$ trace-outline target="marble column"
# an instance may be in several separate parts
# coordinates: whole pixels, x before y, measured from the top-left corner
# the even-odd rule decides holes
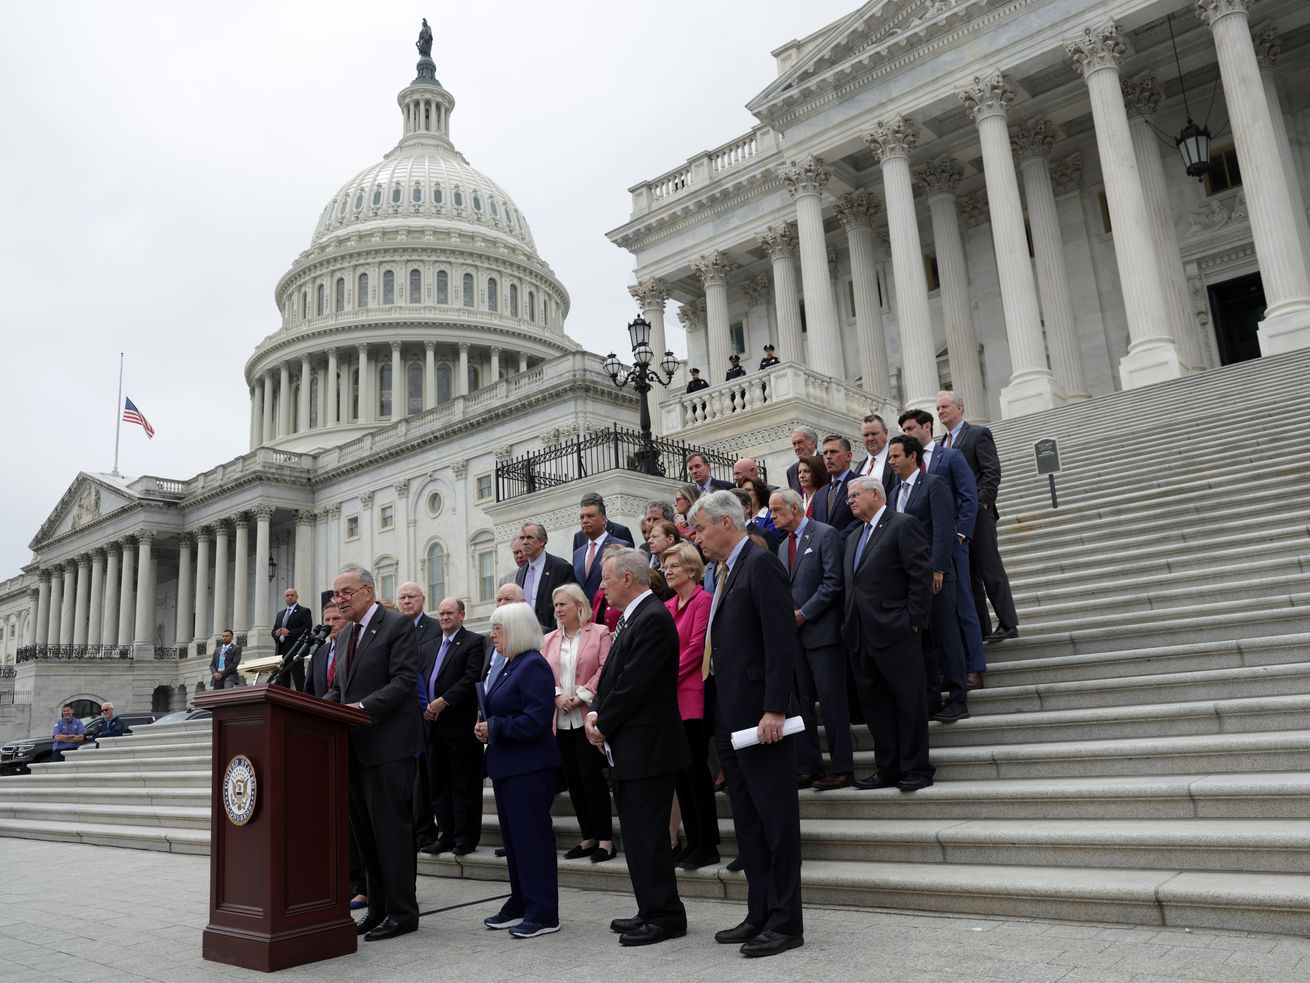
[[[249,562],[249,522],[245,513],[238,513],[233,517],[234,529],[233,613],[232,626],[236,632],[244,632],[249,626],[248,592],[250,579]]]
[[[155,571],[153,555],[153,531],[147,530],[137,534],[138,546],[138,582],[133,645],[154,646],[155,615]]]
[[[704,336],[706,324],[706,309],[704,296],[694,300],[680,305],[677,314],[688,340],[688,353],[690,357],[692,338],[697,335]],[[701,377],[709,382],[708,372],[702,367]],[[688,368],[696,367],[695,363],[690,363]]]
[[[1163,85],[1158,78],[1148,75],[1131,80],[1120,80],[1144,199],[1149,213],[1154,248],[1164,281],[1166,307],[1163,313],[1186,370],[1200,370],[1204,365],[1200,340],[1182,262],[1158,139],[1152,124],[1157,108],[1164,95]],[[1176,161],[1179,155],[1171,152],[1171,158]]]
[[[229,571],[228,558],[229,537],[226,521],[221,520],[214,524],[214,594],[212,612],[212,637],[216,638],[228,627],[229,589]]]
[[[295,529],[293,582],[317,620],[318,613],[316,608],[319,589],[314,574],[314,561],[313,536],[316,513],[311,509],[297,511]]]
[[[811,155],[802,160],[793,160],[782,172],[782,181],[795,202],[802,280],[808,338],[806,364],[823,375],[845,380],[846,374],[836,308],[833,299],[833,282],[827,262],[827,249],[822,213],[822,195],[830,177],[830,171],[821,158]]]
[[[295,428],[295,432],[303,432],[310,429],[310,420],[311,370],[310,359],[308,355],[302,355],[300,360],[297,417]]]
[[[271,370],[264,374],[262,381],[262,415],[263,419],[261,443],[266,444],[272,442],[276,437],[274,417],[273,377]]]
[[[314,376],[319,382],[317,398],[314,402],[314,411],[318,422],[317,427],[322,428],[327,426],[327,368],[325,363],[316,364],[313,370]]]
[[[64,567],[61,563],[52,567],[50,598],[47,626],[47,633],[48,643],[53,646],[63,644],[67,644],[68,640],[61,638],[61,628],[64,591]]]
[[[202,527],[195,532],[196,550],[196,566],[193,639],[202,641],[209,640],[210,622],[209,590],[210,580],[210,565],[212,534],[209,527]]]
[[[862,189],[843,195],[835,208],[836,216],[846,231],[851,265],[857,337],[862,383],[865,391],[884,400],[888,399],[892,390],[890,369],[877,282],[878,245],[874,239],[873,222],[882,211],[881,203]]]
[[[487,384],[494,384],[500,380],[500,363],[501,349],[497,347],[492,347],[489,349],[490,363],[490,379]],[[656,359],[657,364],[659,359]]]
[[[390,419],[395,422],[407,415],[407,393],[404,376],[401,355],[401,343],[393,341],[390,346],[391,360],[391,389],[390,393],[391,407]]]
[[[260,388],[256,385],[251,385],[250,390],[251,409],[250,432],[250,446],[252,450],[262,444],[262,410],[260,394]]]
[[[1049,167],[1050,153],[1058,137],[1055,126],[1047,120],[1039,118],[1028,123],[1020,123],[1011,129],[1011,148],[1022,170],[1049,360],[1058,387],[1071,401],[1089,398],[1064,252],[1064,245]]]
[[[98,647],[102,642],[105,559],[105,551],[101,548],[95,548],[91,555],[91,575],[90,602],[88,615],[87,644]]]
[[[469,356],[469,344],[461,342],[458,346],[458,358],[457,377],[455,381],[455,396],[461,396],[467,395],[469,391],[468,380]]]
[[[988,416],[986,395],[982,381],[977,341],[969,292],[969,279],[956,202],[956,193],[963,174],[962,165],[954,158],[940,157],[917,169],[914,176],[922,189],[929,205],[940,287],[940,297],[953,390],[963,398],[967,412],[972,419],[981,420]]]
[[[73,630],[73,644],[83,646],[87,644],[89,613],[91,572],[89,555],[83,554],[77,558]]]
[[[101,631],[101,644],[111,646],[117,644],[118,632],[120,577],[120,564],[122,548],[119,543],[109,543],[106,548],[105,596],[103,608],[103,621]]]
[[[1283,163],[1290,199],[1290,206],[1302,245],[1304,263],[1310,266],[1310,221],[1307,217],[1306,206],[1298,169],[1292,151],[1274,71],[1282,49],[1277,27],[1270,25],[1263,28],[1255,38],[1256,55],[1276,140]]]
[[[358,413],[357,420],[361,423],[372,423],[375,418],[375,411],[371,373],[367,345],[357,345],[358,365]]]
[[[665,304],[671,295],[668,286],[663,280],[656,278],[649,278],[629,287],[630,294],[637,301],[642,316],[651,326],[650,343],[654,354],[653,363],[658,366],[668,348],[664,315]],[[658,426],[658,414],[653,414],[654,421]]]
[[[1292,213],[1292,195],[1249,28],[1248,13],[1252,0],[1195,0],[1198,15],[1208,24],[1213,37],[1248,208],[1250,227],[1268,307],[1258,329],[1261,353],[1268,356],[1310,346],[1310,270],[1302,248],[1297,219]]]
[[[424,385],[423,406],[425,410],[432,409],[436,404],[436,375],[435,352],[435,342],[430,340],[424,342],[425,359],[424,368]]]
[[[38,645],[46,645],[49,641],[49,618],[51,591],[51,577],[49,571],[41,570],[38,579],[38,588],[36,618],[34,636],[34,643]]]
[[[193,536],[184,533],[179,538],[179,557],[175,633],[175,644],[180,647],[188,645],[194,639],[194,595]]]
[[[71,560],[64,564],[59,626],[60,644],[65,645],[74,644],[76,605],[76,591],[77,569],[76,561]]]
[[[339,371],[337,355],[337,348],[328,348],[327,355],[326,402],[326,411],[324,426],[329,427],[337,426],[339,419]]]
[[[278,411],[277,434],[279,438],[290,435],[293,431],[293,407],[291,395],[291,389],[290,362],[283,362],[279,367],[277,406]]]
[[[518,367],[519,365],[518,371],[521,373],[527,371],[529,367],[528,360],[528,356],[526,352],[520,352],[519,354]]]
[[[254,581],[254,608],[253,621],[250,631],[251,635],[260,640],[271,632],[270,609],[270,598],[268,584],[265,578],[270,556],[270,522],[272,514],[271,508],[261,506],[254,510],[256,521],[256,539]]]
[[[906,409],[924,409],[933,413],[939,386],[933,329],[929,308],[926,276],[916,214],[909,156],[918,144],[914,122],[905,116],[896,116],[877,124],[864,138],[881,164],[895,286],[897,319],[900,334],[903,377],[902,401]]]
[[[775,315],[777,326],[777,354],[781,361],[798,365],[803,363],[805,353],[796,276],[796,257],[799,245],[795,223],[781,223],[769,227],[764,234],[758,237],[758,244],[764,248],[770,259],[774,294]]]
[[[1113,242],[1130,338],[1129,351],[1119,363],[1121,383],[1126,390],[1178,377],[1185,372],[1175,341],[1162,312],[1167,309],[1161,266],[1155,252],[1155,243],[1122,96],[1119,68],[1125,54],[1123,35],[1112,21],[1098,29],[1088,29],[1065,46],[1076,67],[1082,72],[1089,92],[1098,151],[1112,227]]]
[[[1008,106],[1016,96],[1007,76],[995,74],[974,79],[973,84],[957,94],[978,129],[984,165],[986,188],[1011,365],[1010,381],[1000,394],[1002,418],[1046,410],[1064,401],[1048,366],[1039,307],[1007,125]]]
[[[720,250],[700,257],[691,267],[701,282],[705,291],[707,350],[708,365],[703,371],[703,377],[712,384],[722,382],[729,368],[729,358],[732,354],[727,293],[727,279],[730,273],[738,269],[738,264],[729,256]]]
[[[422,580],[418,575],[418,566],[411,559],[415,554],[411,547],[412,533],[414,524],[409,515],[409,497],[410,483],[407,478],[393,484],[395,499],[394,525],[398,534],[397,565],[399,575],[398,584],[409,578],[412,571],[415,580]],[[305,531],[306,538],[310,540],[309,557],[314,560],[313,527],[311,524]],[[316,515],[312,510],[308,514],[312,523]]]
[[[131,646],[134,636],[134,617],[136,594],[136,563],[137,551],[135,538],[128,538],[123,541],[120,575],[119,608],[117,628],[117,643],[119,647]]]

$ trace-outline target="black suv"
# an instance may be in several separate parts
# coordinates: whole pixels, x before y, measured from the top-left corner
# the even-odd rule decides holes
[[[52,761],[54,738],[48,734],[5,743],[0,749],[0,775],[29,774],[31,764]],[[103,716],[81,718],[86,734],[83,746],[94,742],[105,725]],[[131,733],[131,727],[152,723],[156,716],[150,713],[130,714],[119,714],[125,726],[125,734]]]

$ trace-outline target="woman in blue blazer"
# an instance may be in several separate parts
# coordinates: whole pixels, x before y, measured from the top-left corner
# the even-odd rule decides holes
[[[556,772],[561,760],[553,730],[555,685],[553,670],[540,652],[543,641],[541,629],[533,609],[525,603],[512,603],[495,609],[490,618],[492,641],[507,661],[497,676],[486,681],[485,718],[475,725],[476,738],[487,744],[486,771],[492,782],[511,885],[511,895],[497,915],[483,919],[489,929],[507,929],[514,938],[530,938],[559,931],[556,850],[550,808],[556,793]]]

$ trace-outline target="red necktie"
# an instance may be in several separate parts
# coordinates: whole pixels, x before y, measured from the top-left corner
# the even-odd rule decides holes
[[[590,541],[584,569],[584,576],[589,578],[595,556],[596,550],[596,542]]]
[[[335,670],[336,660],[334,652],[333,653],[328,667],[327,676],[327,685],[329,689],[332,685],[335,674]]]
[[[947,448],[951,448],[953,443],[953,437],[950,431],[948,431],[945,441],[945,445]]]
[[[352,626],[352,631],[348,645],[346,665],[347,674],[351,671],[354,657],[357,646],[358,638],[362,631],[362,626],[357,624]]]
[[[797,548],[797,536],[795,532],[789,533],[788,557],[789,555],[788,565],[789,571],[794,570]]]

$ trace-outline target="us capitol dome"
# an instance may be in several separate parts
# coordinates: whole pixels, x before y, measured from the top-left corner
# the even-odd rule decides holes
[[[537,252],[529,224],[519,207],[499,185],[471,166],[450,140],[450,119],[456,101],[437,79],[427,33],[420,38],[417,76],[397,97],[403,121],[402,138],[392,151],[345,182],[322,209],[309,245],[275,287],[275,297],[282,327],[259,344],[244,368],[251,395],[250,447],[269,445],[296,451],[330,447],[530,369],[560,354],[582,350],[562,329],[570,306],[567,291]]]

